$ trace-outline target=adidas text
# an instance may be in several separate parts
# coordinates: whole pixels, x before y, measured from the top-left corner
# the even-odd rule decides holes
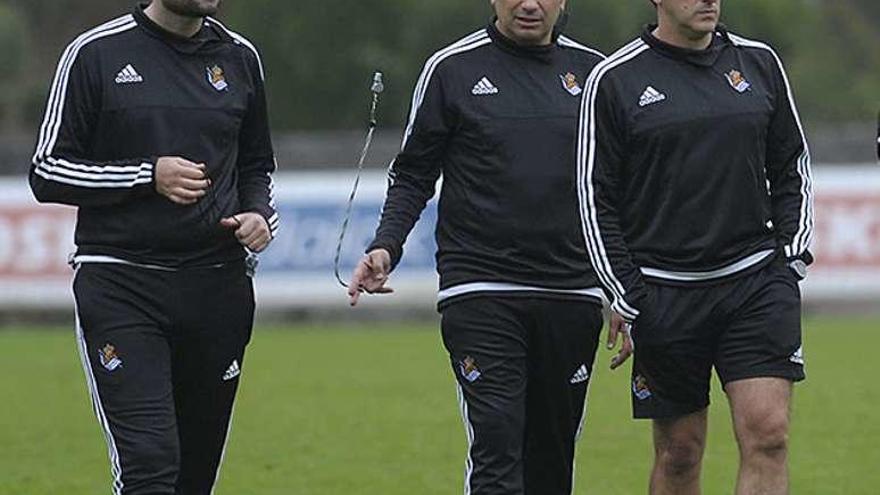
[[[472,92],[473,95],[493,95],[499,93],[499,91],[489,79],[484,77],[473,87]]]
[[[134,68],[131,64],[128,64],[118,73],[115,79],[116,84],[124,84],[139,83],[143,82],[143,78]]]
[[[651,86],[648,86],[643,93],[640,98],[639,102],[639,106],[643,107],[663,101],[666,99],[666,95],[660,92]]]

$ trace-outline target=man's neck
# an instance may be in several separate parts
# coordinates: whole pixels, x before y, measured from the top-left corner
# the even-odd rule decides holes
[[[694,50],[703,50],[710,47],[714,33],[698,33],[683,27],[671,26],[671,23],[664,22],[661,20],[658,26],[652,33],[654,37],[672,46]]]
[[[553,32],[548,32],[541,40],[531,41],[526,41],[519,39],[517,39],[513,33],[506,30],[499,20],[495,20],[495,26],[496,30],[513,43],[520,46],[547,46],[551,44],[553,40]]]
[[[198,33],[202,26],[204,18],[184,16],[175,13],[165,8],[160,1],[152,1],[149,6],[144,9],[145,14],[148,18],[159,26],[168,31],[177,35],[188,38],[193,36]]]

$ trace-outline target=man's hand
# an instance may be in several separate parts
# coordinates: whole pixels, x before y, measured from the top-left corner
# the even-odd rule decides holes
[[[225,228],[234,230],[235,235],[239,242],[253,252],[258,253],[264,250],[268,245],[271,240],[271,233],[268,224],[263,216],[258,213],[250,212],[244,212],[225,218],[220,221],[220,225]]]
[[[612,311],[608,335],[607,348],[612,351],[617,345],[620,335],[623,334],[623,340],[621,346],[620,351],[612,357],[610,368],[614,370],[627,361],[633,352],[633,345],[630,333],[630,325],[624,321],[623,317]]]
[[[154,171],[155,188],[157,192],[176,204],[185,205],[191,205],[197,203],[205,194],[211,183],[206,174],[206,164],[192,162],[179,157],[160,157],[157,161]]]
[[[348,292],[351,306],[355,306],[362,292],[373,294],[383,294],[392,293],[393,289],[384,286],[388,280],[389,274],[391,267],[391,257],[389,252],[384,249],[375,249],[363,257],[358,263],[353,272],[349,285]]]

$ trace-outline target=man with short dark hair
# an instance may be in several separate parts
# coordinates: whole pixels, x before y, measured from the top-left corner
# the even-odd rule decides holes
[[[565,7],[565,0],[492,0],[497,18],[487,27],[437,52],[427,63],[417,85],[402,150],[391,167],[388,194],[376,236],[352,276],[350,295],[355,304],[360,292],[388,293],[387,278],[402,256],[403,243],[443,175],[437,230],[442,335],[459,388],[459,397],[469,445],[464,493],[475,495],[568,495],[572,492],[575,444],[584,416],[585,399],[602,323],[600,289],[586,257],[577,219],[573,153],[578,109],[583,81],[602,55],[569,39],[554,28]]]
[[[812,195],[809,151],[781,60],[769,46],[734,35],[719,25],[721,0],[654,0],[659,22],[594,69],[588,83],[582,110],[578,165],[582,221],[591,259],[612,301],[612,307],[631,322],[634,351],[632,397],[635,417],[654,420],[655,463],[651,478],[651,494],[698,495],[701,461],[705,444],[711,370],[716,369],[729,399],[741,458],[736,494],[787,494],[787,444],[792,383],[804,379],[798,282],[805,276],[813,230]]]
[[[71,43],[63,54],[53,82],[30,173],[31,188],[39,201],[78,206],[74,284],[78,341],[94,408],[105,434],[111,458],[114,494],[208,495],[213,489],[223,453],[246,346],[252,332],[254,301],[248,253],[265,249],[279,224],[271,196],[271,175],[275,167],[268,127],[261,60],[251,43],[207,16],[216,12],[221,0],[157,0],[87,32]]]

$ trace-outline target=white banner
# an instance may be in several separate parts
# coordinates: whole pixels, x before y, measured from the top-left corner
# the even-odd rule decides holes
[[[333,256],[353,176],[349,172],[281,174],[276,179],[276,201],[282,217],[282,229],[270,248],[262,256],[256,280],[259,304],[263,309],[295,309],[319,307],[347,307],[345,293],[333,277]],[[813,250],[817,260],[804,287],[806,301],[828,301],[843,300],[880,301],[880,166],[829,167],[817,166],[815,172],[816,212],[816,233]],[[24,178],[0,179],[0,308],[64,308],[73,306],[70,291],[71,269],[66,265],[67,256],[74,248],[75,208],[39,204],[34,201]],[[402,262],[392,279],[393,295],[366,298],[366,305],[391,305],[430,308],[435,304],[437,281],[434,265],[435,244],[432,236],[437,208],[432,201],[408,240]],[[377,223],[385,191],[384,173],[370,172],[363,178],[342,255],[342,276],[346,278],[372,235]]]

